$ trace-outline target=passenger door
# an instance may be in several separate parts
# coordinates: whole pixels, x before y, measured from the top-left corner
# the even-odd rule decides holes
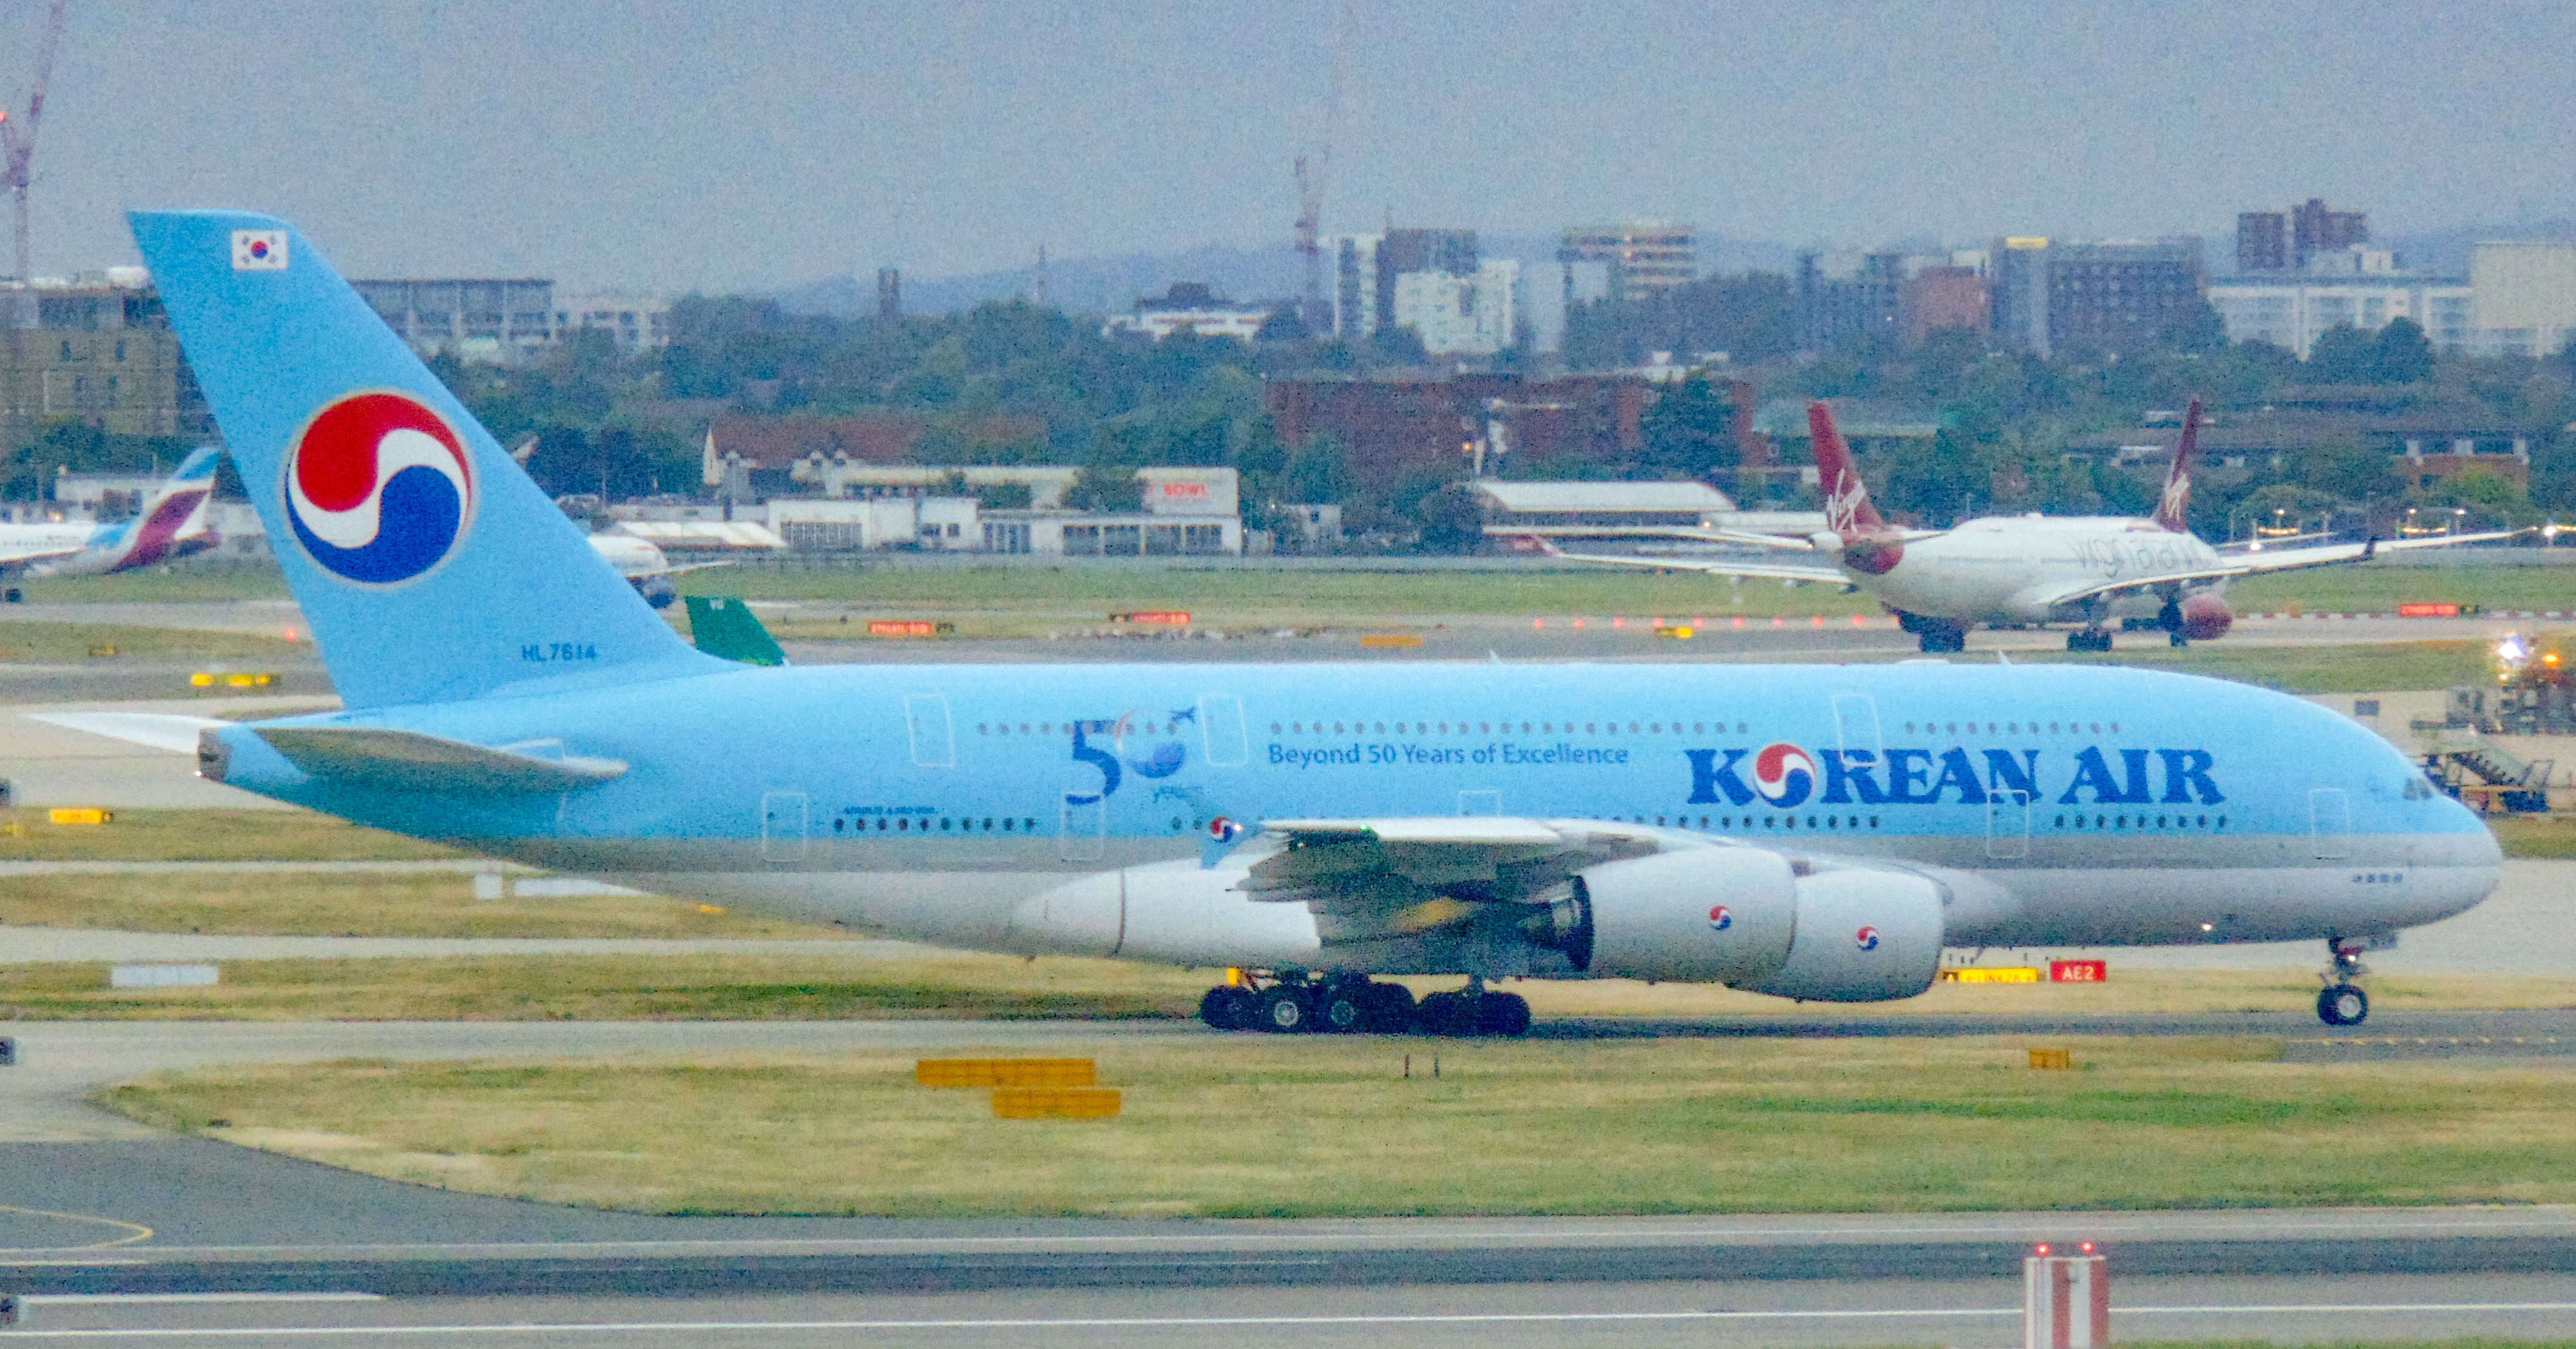
[[[807,844],[808,798],[804,792],[765,792],[761,799],[762,828],[761,859],[770,862],[792,862],[804,858]]]
[[[2343,788],[2322,788],[2310,791],[2313,857],[2318,860],[2335,860],[2347,857],[2349,850],[2350,818],[2348,796]]]
[[[1242,767],[1248,760],[1248,740],[1242,707],[1239,699],[1229,695],[1206,694],[1199,699],[1198,712],[1204,747],[1204,762],[1211,767]]]
[[[914,766],[926,768],[949,768],[954,766],[954,742],[949,706],[943,694],[906,695],[904,704],[911,761]]]

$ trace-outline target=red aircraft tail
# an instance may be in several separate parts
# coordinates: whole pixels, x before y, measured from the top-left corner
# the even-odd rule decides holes
[[[1885,523],[1870,500],[1856,464],[1825,403],[1818,401],[1810,402],[1809,416],[1814,454],[1829,529],[1847,539],[1876,530]]]
[[[2196,452],[2202,405],[2201,399],[2194,397],[2185,416],[2183,430],[2153,519],[2156,524],[2171,532],[2189,532],[2186,517],[2191,484],[2191,466]]]

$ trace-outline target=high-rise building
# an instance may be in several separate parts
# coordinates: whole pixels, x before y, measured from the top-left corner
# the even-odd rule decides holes
[[[1577,268],[1596,268],[1604,274],[1606,295],[1620,299],[1641,299],[1697,280],[1696,231],[1691,225],[1656,221],[1640,221],[1611,226],[1566,228],[1558,255],[1568,305],[1577,298]]]
[[[900,319],[902,315],[901,280],[899,269],[892,267],[881,267],[877,273],[877,316],[882,322]]]
[[[2337,253],[2369,241],[2366,212],[2333,212],[2321,199],[2312,198],[2291,211],[2292,266],[2305,269],[2312,257],[2320,254]]]
[[[1493,356],[1513,344],[1516,318],[1517,261],[1497,260],[1482,263],[1465,276],[1443,269],[1408,271],[1394,278],[1392,309],[1396,327],[1412,329],[1422,341],[1426,354]]]
[[[2477,243],[2473,252],[2470,278],[2475,310],[2473,348],[2484,353],[2547,357],[2576,345],[2576,245],[2541,241],[2490,241]]]
[[[1905,281],[1899,302],[1904,344],[1917,347],[1934,332],[1946,330],[1966,331],[1981,336],[1989,332],[1992,317],[1989,281],[1979,268],[1963,265],[1925,266]]]
[[[2186,236],[2147,242],[2068,244],[2035,237],[2007,237],[1996,250],[1992,296],[1995,331],[2000,339],[2046,357],[2074,347],[2116,354],[2150,348],[2188,307],[2204,302],[2205,281],[2200,238]]]
[[[1860,255],[1828,255],[1812,252],[1799,255],[1796,290],[1801,345],[1805,350],[1820,351],[1877,339],[1891,342],[1900,336],[1902,296],[1906,277],[1906,254],[1889,252]]]
[[[432,280],[353,280],[350,284],[406,342],[423,355],[450,353],[465,361],[489,364],[515,364],[531,358],[555,341],[553,281],[541,279],[436,279]]]
[[[2238,216],[2236,254],[2239,273],[2279,272],[2289,269],[2291,262],[2289,243],[2289,216],[2281,212],[2245,212]]]
[[[1378,328],[1407,326],[1397,313],[1397,279],[1411,274],[1436,273],[1456,277],[1472,276],[1479,268],[1480,246],[1474,230],[1405,228],[1388,230],[1380,236],[1374,253],[1376,320]]]

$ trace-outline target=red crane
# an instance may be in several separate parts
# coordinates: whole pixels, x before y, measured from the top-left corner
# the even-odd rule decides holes
[[[28,104],[23,114],[13,118],[6,109],[0,109],[0,186],[5,186],[11,195],[14,221],[14,277],[23,284],[31,277],[28,193],[32,175],[31,162],[54,57],[64,25],[68,0],[52,0],[38,47]]]

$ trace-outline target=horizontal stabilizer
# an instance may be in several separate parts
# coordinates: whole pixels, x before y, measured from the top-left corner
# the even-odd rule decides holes
[[[626,773],[629,765],[617,760],[575,757],[543,757],[509,748],[494,748],[408,731],[379,727],[254,727],[254,733],[301,770],[313,776],[388,790],[453,794],[556,794],[612,780]]]
[[[228,727],[235,724],[224,720],[184,715],[118,712],[25,713],[28,719],[174,753],[195,754],[202,731]]]

